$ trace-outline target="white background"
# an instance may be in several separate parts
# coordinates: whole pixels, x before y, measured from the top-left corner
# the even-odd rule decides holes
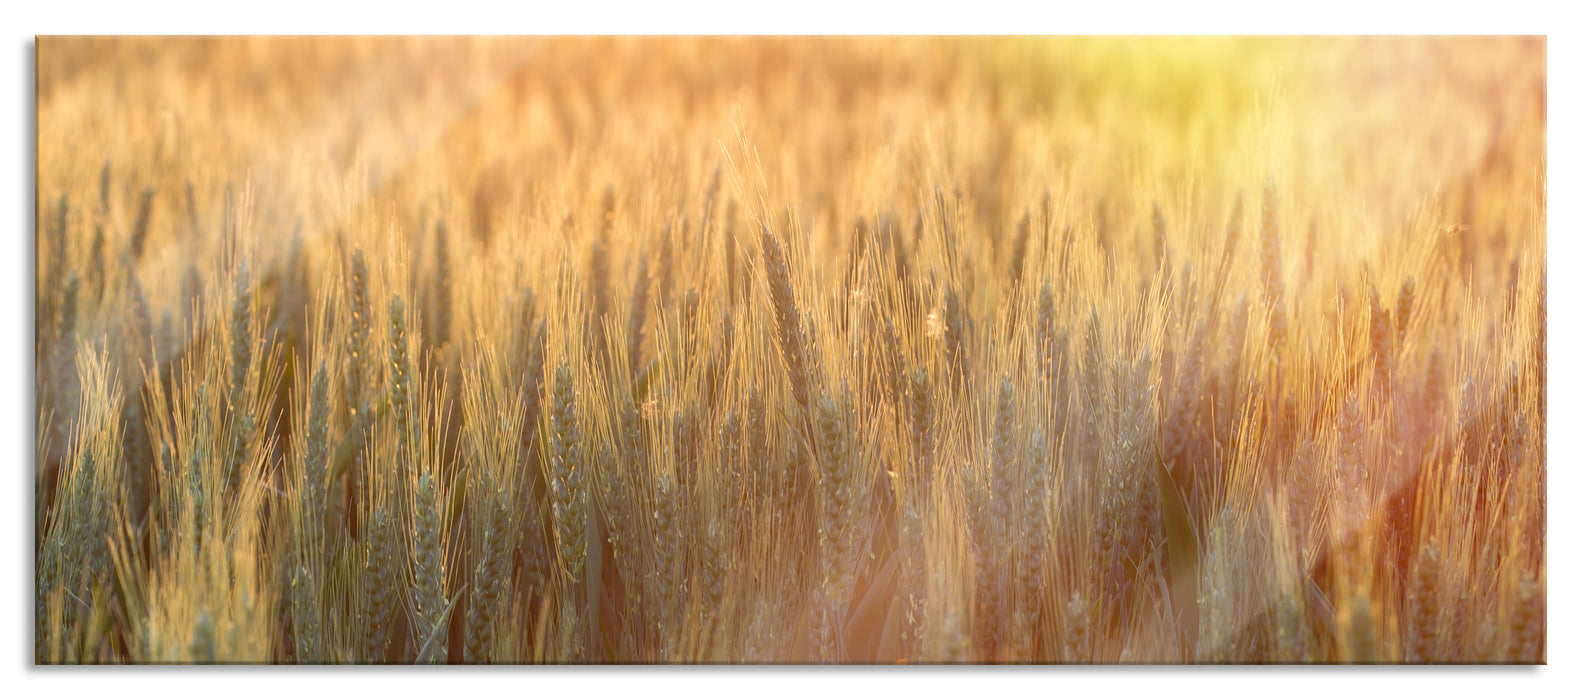
[[[1522,698],[1580,693],[1577,638],[1577,514],[1570,501],[1577,495],[1579,368],[1566,359],[1578,356],[1578,293],[1576,227],[1578,112],[1576,28],[1559,2],[1390,2],[1348,0],[1292,3],[1223,1],[1035,3],[971,0],[953,2],[677,2],[477,2],[470,0],[358,3],[288,0],[238,3],[185,1],[59,2],[12,0],[0,14],[15,38],[4,50],[0,82],[5,158],[0,163],[0,222],[11,228],[0,234],[0,353],[1,450],[15,459],[0,466],[0,511],[10,510],[10,525],[0,536],[0,623],[0,696],[16,698],[176,698],[217,695],[232,700],[322,697],[458,699],[520,697],[554,698],[783,697],[945,698],[1142,697],[1166,699],[1264,697]],[[790,668],[212,669],[33,668],[31,619],[32,406],[34,119],[33,35],[44,34],[467,34],[490,33],[555,34],[876,34],[1175,34],[1548,34],[1550,183],[1550,283],[1549,460],[1548,668],[963,668]]]

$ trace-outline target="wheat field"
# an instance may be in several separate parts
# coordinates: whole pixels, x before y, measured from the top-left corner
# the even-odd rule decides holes
[[[997,663],[1544,663],[1546,658],[1546,50],[1544,38],[38,38],[33,657],[36,664]]]

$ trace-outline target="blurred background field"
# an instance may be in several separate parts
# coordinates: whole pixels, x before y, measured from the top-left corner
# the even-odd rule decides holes
[[[1544,38],[44,38],[37,40],[36,655],[38,662],[1044,662],[1542,662],[1545,618],[1546,63]]]

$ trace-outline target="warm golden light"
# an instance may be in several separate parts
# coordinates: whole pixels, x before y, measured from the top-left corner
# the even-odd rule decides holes
[[[1543,38],[39,38],[37,55],[36,660],[40,663],[942,663],[1542,663],[1546,657],[1546,64]]]

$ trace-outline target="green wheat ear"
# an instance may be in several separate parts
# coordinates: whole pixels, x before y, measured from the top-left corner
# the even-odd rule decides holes
[[[446,601],[444,597],[445,566],[441,544],[442,538],[440,514],[438,510],[435,482],[426,471],[419,478],[413,517],[413,599],[418,620],[416,631],[419,638],[426,640],[423,646],[431,651],[435,659],[443,659],[445,655],[445,623],[456,601]],[[419,659],[424,656],[420,650]]]

